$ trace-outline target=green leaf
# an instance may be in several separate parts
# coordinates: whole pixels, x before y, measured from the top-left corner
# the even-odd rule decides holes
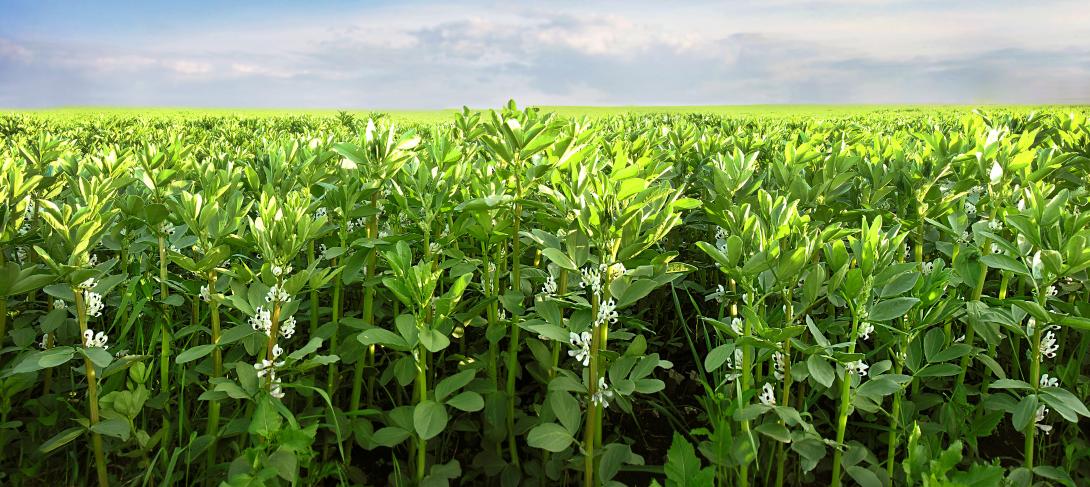
[[[484,406],[484,402],[483,398],[479,393],[472,391],[464,391],[448,400],[445,404],[465,412],[473,412],[480,411]]]
[[[613,479],[625,461],[630,458],[632,453],[629,446],[621,443],[612,443],[604,446],[602,454],[599,459],[598,474],[600,480],[604,483],[606,483]]]
[[[442,379],[436,386],[434,392],[436,401],[442,401],[454,392],[469,384],[474,378],[477,371],[473,369],[468,369]]]
[[[81,436],[86,430],[81,427],[73,427],[60,432],[44,442],[38,448],[41,453],[45,454],[57,449]]]
[[[182,364],[197,360],[209,354],[215,349],[215,345],[209,344],[200,345],[187,349],[178,355],[175,360],[177,364]]]
[[[832,386],[835,378],[835,372],[831,365],[823,358],[817,355],[811,355],[807,360],[807,367],[810,374],[816,381],[828,388]]]
[[[358,335],[358,340],[365,345],[379,344],[397,350],[404,350],[408,348],[408,344],[402,336],[388,330],[380,328],[373,328],[364,331]]]
[[[671,445],[667,452],[667,461],[664,467],[667,487],[694,487],[702,485],[710,485],[706,480],[707,474],[712,473],[710,468],[701,469],[700,460],[697,456],[693,447],[680,433],[674,432]]]
[[[758,432],[763,434],[777,441],[785,443],[790,442],[790,433],[786,427],[778,422],[767,422],[756,426],[754,429]]]
[[[1078,415],[1086,417],[1090,417],[1090,412],[1084,404],[1072,393],[1062,388],[1056,387],[1044,387],[1039,392],[1041,400],[1070,422],[1078,422]]]
[[[874,305],[869,314],[869,320],[877,322],[889,321],[901,317],[920,300],[912,297],[900,297],[881,301]]]
[[[418,337],[421,344],[430,352],[438,352],[448,347],[450,343],[449,337],[436,330],[428,328],[426,328],[419,331]]]
[[[271,396],[263,395],[259,401],[254,411],[248,430],[248,432],[265,438],[271,438],[275,433],[279,431],[283,422],[283,418],[272,403],[274,400]]]
[[[716,347],[709,352],[704,361],[705,370],[710,373],[716,370],[725,363],[726,360],[732,356],[734,347],[728,344],[724,344]]]
[[[1026,390],[1033,389],[1031,385],[1021,380],[1009,379],[999,379],[989,384],[989,389],[1022,389]]]
[[[1038,400],[1036,395],[1027,395],[1016,405],[1012,415],[1012,424],[1017,431],[1025,431],[1027,427],[1031,427],[1038,407]]]
[[[532,447],[546,450],[555,453],[565,450],[574,440],[573,436],[561,425],[554,423],[544,423],[538,425],[531,429],[527,436],[527,444]]]
[[[578,272],[579,270],[575,263],[568,256],[558,249],[549,247],[542,250],[541,253],[547,258],[561,268],[574,272]]]
[[[89,428],[94,432],[113,437],[118,438],[124,441],[128,441],[131,431],[127,421],[120,418],[114,418],[101,421]]]
[[[427,440],[433,438],[441,433],[447,425],[448,419],[446,408],[441,404],[432,400],[425,400],[416,405],[413,412],[413,422],[415,431],[422,439]]]
[[[377,445],[385,447],[393,447],[405,441],[411,434],[411,432],[403,428],[391,426],[382,428],[374,432],[371,439]]]
[[[1029,269],[1021,262],[1005,254],[993,254],[982,256],[979,260],[989,267],[1008,271],[1025,276],[1030,276]]]
[[[574,435],[576,434],[580,423],[581,413],[578,400],[572,395],[565,391],[550,391],[548,395],[548,404],[559,421],[570,434]]]
[[[852,479],[862,487],[883,487],[883,484],[875,473],[867,469],[857,465],[852,465],[854,466],[847,467],[845,471]]]

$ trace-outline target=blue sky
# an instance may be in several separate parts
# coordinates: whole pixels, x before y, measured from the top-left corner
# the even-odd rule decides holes
[[[320,108],[444,108],[462,106],[496,106],[513,97],[521,104],[622,105],[813,103],[1090,103],[1090,2],[1083,0],[1038,1],[828,0],[739,0],[728,2],[598,2],[594,1],[510,2],[185,1],[180,2],[0,0],[0,107],[40,107],[77,105]]]

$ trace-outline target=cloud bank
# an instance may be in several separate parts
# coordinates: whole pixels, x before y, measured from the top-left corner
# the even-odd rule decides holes
[[[824,103],[1090,103],[1090,26],[1077,20],[1090,18],[1090,5],[1085,2],[1039,2],[1031,6],[1002,2],[962,2],[952,7],[940,2],[773,1],[769,2],[666,4],[559,2],[546,8],[485,3],[466,6],[406,4],[353,7],[328,5],[313,11],[277,12],[276,3],[237,9],[221,15],[161,12],[153,23],[136,28],[148,13],[127,17],[124,5],[114,4],[117,25],[84,30],[64,17],[45,19],[29,5],[13,10],[16,22],[0,29],[0,107],[38,107],[80,105],[362,108],[445,108],[463,105],[495,107],[511,97],[524,104],[594,105]]]

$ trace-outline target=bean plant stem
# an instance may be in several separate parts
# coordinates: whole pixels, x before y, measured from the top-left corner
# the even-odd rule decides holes
[[[208,278],[209,302],[211,325],[211,340],[214,347],[212,351],[213,367],[212,378],[220,378],[223,372],[222,353],[219,344],[221,333],[221,326],[219,312],[219,303],[216,296],[216,277],[215,272],[210,272]],[[218,400],[212,400],[209,405],[207,432],[210,438],[207,460],[209,471],[216,464],[216,455],[221,404]]]
[[[592,339],[589,362],[587,370],[588,389],[587,404],[587,416],[584,429],[584,487],[592,487],[596,486],[595,477],[595,443],[597,423],[596,418],[597,408],[594,407],[594,396],[597,391],[598,381],[597,382],[599,361],[598,348],[599,335],[596,330],[592,330]],[[592,317],[597,316],[600,303],[599,296],[592,296]]]
[[[515,428],[515,394],[517,373],[519,365],[518,360],[520,328],[515,318],[510,325],[510,339],[507,360],[507,380],[506,385],[507,413],[506,417],[507,425],[508,446],[510,450],[511,463],[518,469],[520,465]],[[513,216],[514,219],[512,249],[511,287],[513,292],[517,294],[521,292],[521,254],[520,227],[522,208],[520,201],[522,196],[521,180],[516,179],[516,199]]]
[[[791,366],[791,342],[789,338],[784,344],[784,348],[782,360],[784,366],[782,396],[779,404],[786,406],[789,404],[792,383]],[[786,450],[783,443],[777,443],[777,459],[775,485],[779,487],[783,486],[786,460]],[[793,309],[792,293],[788,290],[785,294],[785,301],[786,311],[784,327],[792,326],[794,320]]]
[[[84,362],[88,387],[89,411],[89,422],[92,429],[100,420],[98,397],[98,387],[95,368],[93,363],[89,357],[85,354]],[[109,485],[102,438],[99,432],[92,431],[92,446],[94,453],[99,487],[105,487]],[[86,304],[83,297],[82,290],[78,288],[73,288],[74,298],[81,335],[88,330]]]
[[[845,367],[840,392],[840,405],[837,422],[836,447],[834,454],[831,486],[836,487],[841,486],[841,466],[842,448],[844,441],[850,404],[850,395],[852,379],[852,375]],[[859,321],[858,318],[859,314],[849,300],[849,305],[852,315],[852,326],[850,336],[849,354],[855,353]]]

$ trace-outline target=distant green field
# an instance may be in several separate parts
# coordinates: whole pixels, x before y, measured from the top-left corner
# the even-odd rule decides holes
[[[563,116],[597,118],[624,114],[693,113],[750,116],[844,116],[863,113],[940,111],[967,112],[977,108],[1000,108],[1021,112],[1025,112],[1047,108],[1064,108],[1060,106],[1005,105],[805,105],[775,104],[768,105],[678,106],[540,106],[541,110],[553,112]],[[143,108],[119,107],[63,107],[61,108],[2,111],[68,117],[83,117],[91,115],[143,115],[193,117],[230,114],[247,117],[277,117],[298,115],[325,116],[336,115],[341,109],[264,109],[238,108],[175,108],[165,107]],[[431,123],[449,120],[460,108],[429,110],[369,109],[351,109],[343,110],[353,114],[386,113],[397,120],[421,123]],[[1066,108],[1082,111],[1087,109],[1087,105],[1071,105]]]

